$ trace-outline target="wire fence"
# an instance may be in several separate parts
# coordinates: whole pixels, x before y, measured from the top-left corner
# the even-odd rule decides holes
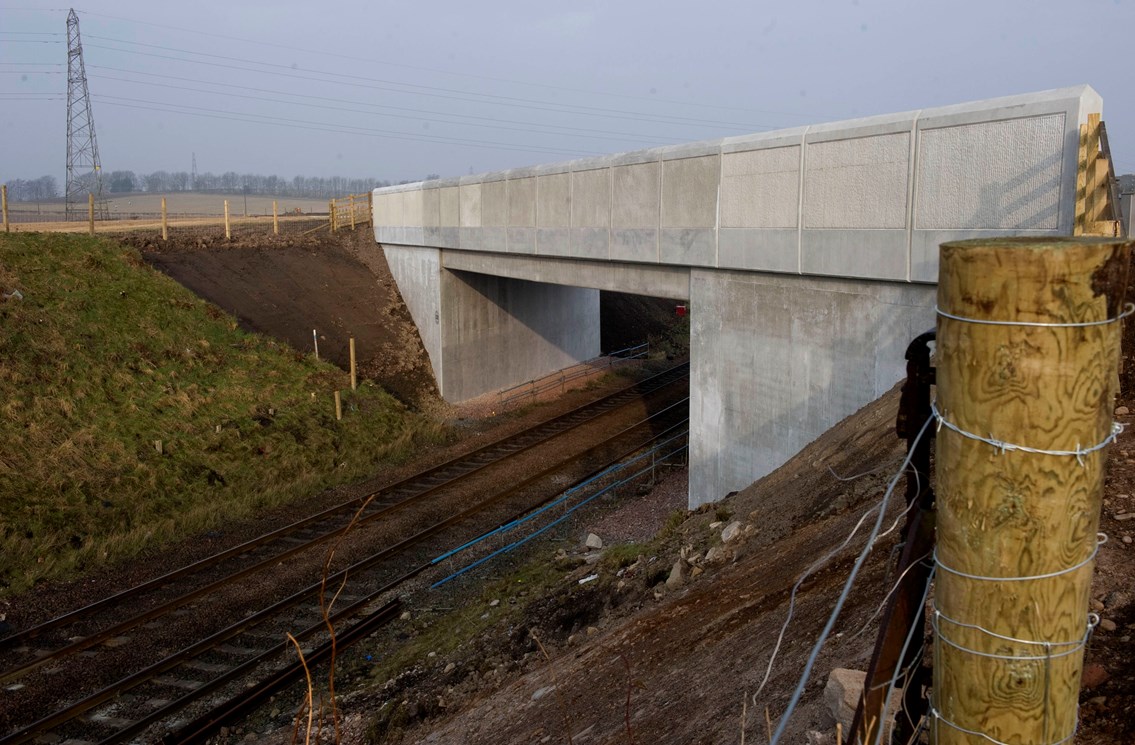
[[[611,352],[599,357],[585,361],[543,377],[521,383],[498,392],[498,406],[502,407],[527,398],[535,398],[547,391],[558,389],[563,392],[569,382],[597,375],[620,364],[645,357],[649,352],[649,342]]]
[[[304,235],[322,231],[334,232],[338,229],[353,229],[371,225],[370,194],[348,195],[325,203],[308,199],[275,199],[259,196],[242,196],[231,200],[219,195],[185,194],[166,198],[153,195],[139,195],[133,199],[115,199],[109,205],[89,203],[72,208],[69,214],[63,202],[27,203],[4,203],[2,228],[4,232],[121,233],[153,236],[158,239],[244,240],[255,237]]]

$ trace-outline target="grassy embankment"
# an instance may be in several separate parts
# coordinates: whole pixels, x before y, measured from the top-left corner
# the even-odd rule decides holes
[[[168,542],[377,471],[382,465],[406,459],[415,448],[445,436],[438,426],[412,415],[382,390],[365,383],[352,393],[342,370],[297,353],[281,343],[239,331],[234,320],[143,263],[137,252],[100,239],[52,234],[0,235],[0,292],[21,291],[23,299],[0,300],[0,595],[25,590],[40,580],[72,577],[83,570],[142,554]],[[344,388],[344,420],[335,422],[331,391]]]

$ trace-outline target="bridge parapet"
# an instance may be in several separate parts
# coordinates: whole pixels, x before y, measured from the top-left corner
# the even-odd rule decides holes
[[[378,243],[500,253],[909,282],[936,282],[938,244],[946,240],[1003,235],[1071,235],[1074,230],[1080,125],[1102,110],[1102,98],[1088,85],[938,108],[748,135],[486,174],[377,189],[374,193],[375,236]]]

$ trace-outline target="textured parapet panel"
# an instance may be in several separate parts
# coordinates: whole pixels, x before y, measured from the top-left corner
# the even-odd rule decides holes
[[[1001,235],[1067,235],[1072,234],[1079,126],[1091,112],[1102,112],[1102,100],[1089,86],[1079,87],[628,153],[503,172],[392,187],[375,190],[375,235],[379,243],[423,245],[468,250],[895,281],[936,282],[938,243],[948,240]]]

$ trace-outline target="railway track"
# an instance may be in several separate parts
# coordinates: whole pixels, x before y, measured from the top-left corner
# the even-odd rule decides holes
[[[671,437],[687,416],[684,399],[600,439],[582,452],[549,463],[524,479],[496,489],[458,509],[430,507],[444,516],[423,518],[411,534],[342,568],[332,570],[330,557],[318,581],[207,634],[182,649],[125,674],[94,690],[85,690],[51,714],[19,726],[0,740],[3,745],[32,742],[118,742],[155,739],[154,728],[158,722],[167,741],[192,741],[221,717],[254,704],[247,691],[269,691],[287,679],[296,655],[287,635],[293,636],[312,660],[330,653],[332,626],[340,643],[365,635],[399,612],[393,592],[418,575],[431,570],[431,559],[449,548],[527,513],[560,493],[564,470],[573,467],[578,482],[649,444],[661,431]],[[99,655],[109,642],[132,643],[129,635],[160,627],[163,620],[195,611],[220,589],[278,564],[300,552],[337,545],[346,533],[398,511],[421,507],[437,495],[462,490],[477,475],[637,401],[668,395],[688,374],[688,367],[681,366],[489,445],[362,498],[349,501],[253,541],[138,586],[137,596],[125,591],[0,641],[5,660],[15,660],[0,675],[6,681],[48,676],[71,654]],[[328,598],[339,590],[333,605]],[[188,733],[178,740],[175,731]]]

